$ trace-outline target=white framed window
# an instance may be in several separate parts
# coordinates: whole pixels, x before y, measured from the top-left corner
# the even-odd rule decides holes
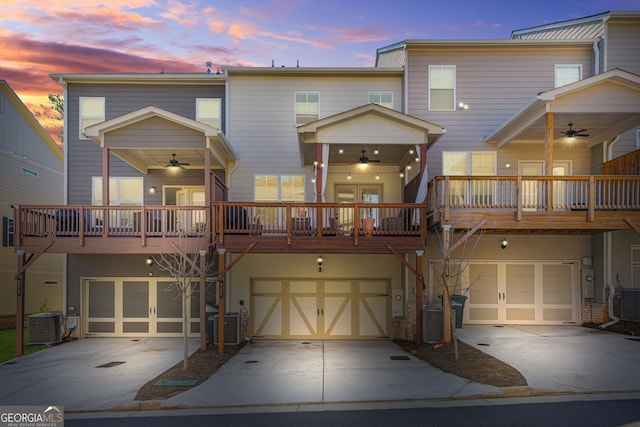
[[[221,98],[196,98],[196,121],[212,126],[220,130],[221,127]]]
[[[429,111],[455,111],[456,65],[430,65],[428,69],[429,75]]]
[[[143,178],[133,177],[110,177],[109,182],[109,205],[132,206],[143,205]],[[110,211],[109,224],[113,226],[124,227],[129,227],[133,226],[135,213],[126,210],[120,211]],[[102,196],[102,177],[92,177],[92,205],[102,205],[103,201]],[[96,226],[100,226],[103,222],[103,211],[94,211],[94,217],[90,221]]]
[[[133,177],[110,177],[109,182],[109,205],[143,205],[143,178]],[[102,196],[102,177],[92,177],[92,205],[102,205],[103,201]]]
[[[582,79],[582,64],[556,64],[554,73],[555,77],[555,81],[554,83],[555,87],[559,87],[578,81]]]
[[[305,175],[274,175],[261,174],[255,175],[254,184],[254,201],[274,201],[279,202],[281,201],[304,202],[305,198]]]
[[[319,117],[319,92],[295,92],[295,121],[296,125],[302,125],[317,120]]]
[[[79,97],[79,139],[89,139],[84,134],[85,129],[89,126],[99,123],[105,120],[105,97]]]
[[[393,109],[393,92],[368,92],[368,102],[377,104],[383,106],[387,108]]]
[[[497,160],[496,153],[491,151],[483,152],[469,152],[443,151],[443,175],[456,176],[487,176],[492,177],[496,175],[497,167]],[[489,205],[494,203],[495,183],[495,179],[489,178],[490,179],[458,180],[451,181],[449,191],[451,203],[469,203],[477,205]]]

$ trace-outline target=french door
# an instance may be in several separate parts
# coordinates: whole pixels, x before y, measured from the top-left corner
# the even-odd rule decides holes
[[[336,184],[335,188],[336,200],[337,203],[382,203],[382,184]],[[347,233],[351,232],[354,227],[354,212],[350,209],[339,209],[338,214],[338,230]],[[380,224],[380,214],[377,208],[370,208],[365,210],[366,217],[374,218],[374,225]]]
[[[83,331],[86,336],[182,336],[183,326],[183,312],[182,297],[170,278],[161,278],[148,280],[139,278],[123,279],[105,278],[101,279],[83,281]],[[192,282],[193,292],[187,298],[187,307],[189,318],[189,334],[196,336],[199,331],[199,301],[198,282]]]

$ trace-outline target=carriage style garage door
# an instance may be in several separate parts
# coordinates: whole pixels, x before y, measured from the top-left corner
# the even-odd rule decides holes
[[[83,334],[87,336],[182,336],[182,300],[171,279],[127,278],[100,278],[89,280],[84,280],[82,288],[83,296]],[[199,332],[199,301],[198,282],[193,282],[194,291],[187,301],[187,308],[190,319],[190,335],[197,336]]]
[[[347,279],[323,280],[288,279],[253,279],[251,283],[251,313],[252,335],[257,338],[280,339],[360,339],[385,338],[389,337],[391,308],[390,289],[390,281],[386,279],[351,280]]]
[[[470,288],[464,311],[464,321],[468,323],[541,324],[564,324],[578,322],[579,296],[577,262],[545,262],[537,262],[469,263],[467,271]]]

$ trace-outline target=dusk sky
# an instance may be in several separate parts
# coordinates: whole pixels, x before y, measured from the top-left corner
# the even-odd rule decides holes
[[[213,68],[229,66],[270,66],[273,59],[276,66],[295,66],[298,59],[301,67],[356,67],[373,65],[377,48],[408,39],[508,39],[511,31],[611,11],[640,11],[640,0],[411,0],[224,0],[0,0],[0,79],[4,79],[33,111],[41,104],[47,104],[47,93],[62,93],[62,88],[47,76],[53,73],[144,72],[205,72],[207,60],[213,63]]]

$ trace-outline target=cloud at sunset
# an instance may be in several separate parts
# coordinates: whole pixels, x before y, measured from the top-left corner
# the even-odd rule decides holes
[[[598,0],[584,0],[580,6],[565,6],[550,0],[541,0],[534,4],[506,4],[490,0],[480,6],[473,0],[451,0],[447,3],[425,0],[402,8],[385,0],[357,0],[346,2],[335,0],[253,0],[240,3],[217,0],[40,0],[0,0],[0,79],[5,79],[28,106],[47,105],[47,93],[61,93],[62,88],[48,76],[54,73],[114,73],[205,72],[207,62],[212,62],[214,69],[230,66],[268,66],[272,61],[293,66],[299,59],[301,66],[373,66],[376,49],[409,38],[508,38],[512,30],[604,12]],[[509,22],[508,27],[495,22]]]

